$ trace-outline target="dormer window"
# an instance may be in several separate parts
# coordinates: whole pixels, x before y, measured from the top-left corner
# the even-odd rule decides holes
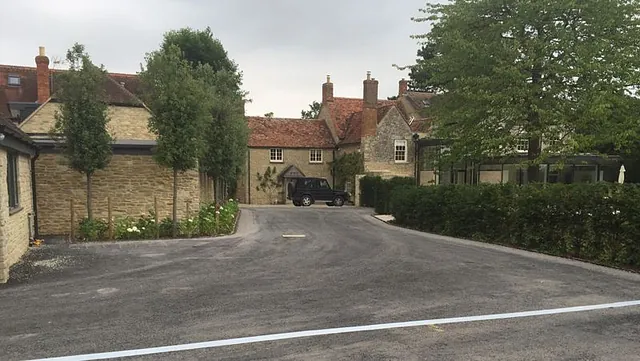
[[[20,86],[21,84],[21,80],[19,76],[17,75],[9,75],[8,78],[8,82],[7,82],[9,86]]]

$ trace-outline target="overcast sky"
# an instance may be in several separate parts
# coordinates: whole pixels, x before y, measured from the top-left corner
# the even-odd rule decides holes
[[[397,94],[399,80],[408,74],[392,67],[393,63],[404,65],[415,62],[417,43],[409,35],[428,31],[427,25],[413,22],[409,18],[420,15],[418,10],[426,5],[427,0],[329,0],[319,1],[297,0],[90,0],[0,0],[4,15],[0,25],[0,64],[33,66],[39,46],[45,46],[48,57],[62,59],[74,42],[84,43],[94,62],[104,64],[110,72],[134,73],[138,71],[146,53],[159,47],[164,32],[183,27],[203,29],[208,25],[244,73],[244,86],[253,102],[247,105],[247,115],[261,115],[272,111],[278,117],[299,117],[301,110],[314,100],[321,101],[321,85],[329,73],[334,84],[334,96],[362,97],[362,82],[368,69],[380,82],[380,98]]]

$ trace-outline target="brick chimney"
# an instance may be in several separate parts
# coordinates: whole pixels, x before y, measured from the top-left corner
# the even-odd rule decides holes
[[[377,120],[378,84],[378,82],[375,78],[371,78],[371,72],[368,70],[366,79],[363,83],[363,115],[361,131],[361,137],[376,136]]]
[[[50,96],[50,81],[49,58],[45,54],[45,48],[41,46],[39,49],[39,55],[35,59],[36,64],[37,84],[37,102],[41,104],[48,100]]]
[[[331,75],[327,75],[326,81],[327,82],[323,84],[322,89],[322,104],[326,104],[328,102],[332,102],[334,99],[333,83],[331,83],[330,76]]]
[[[399,81],[399,89],[398,96],[401,96],[407,93],[408,91],[408,81],[403,78]]]

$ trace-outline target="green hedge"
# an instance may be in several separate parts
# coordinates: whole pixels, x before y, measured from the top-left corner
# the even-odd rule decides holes
[[[507,184],[503,185],[446,185],[423,187],[408,186],[395,188],[392,193],[391,212],[398,224],[423,231],[528,249],[565,257],[575,257],[607,265],[640,268],[640,187],[633,184],[596,183],[592,184],[556,184],[521,186]]]
[[[395,177],[388,179],[384,179],[379,176],[365,176],[360,181],[360,206],[367,207],[373,207],[378,214],[385,214],[390,212],[391,193],[393,189],[400,187],[410,186],[415,184],[415,179],[411,177]]]

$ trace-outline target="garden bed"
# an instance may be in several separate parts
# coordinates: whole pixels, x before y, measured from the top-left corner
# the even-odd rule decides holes
[[[230,235],[236,233],[240,211],[237,200],[232,199],[220,205],[213,203],[202,206],[195,214],[178,221],[178,234],[173,237],[173,222],[171,218],[167,217],[161,220],[151,211],[136,217],[119,217],[112,220],[97,219],[89,220],[85,218],[80,223],[73,242],[120,241],[170,239],[188,239],[216,237]]]

